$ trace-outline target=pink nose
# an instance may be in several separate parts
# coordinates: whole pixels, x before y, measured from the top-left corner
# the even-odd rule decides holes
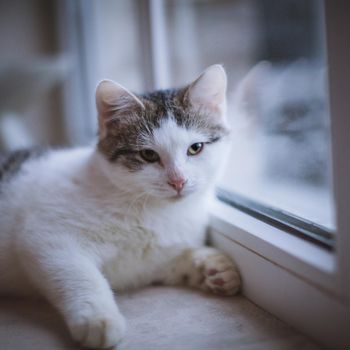
[[[183,188],[186,182],[186,180],[182,178],[178,179],[170,179],[172,180],[168,181],[168,184],[178,192],[180,192]]]

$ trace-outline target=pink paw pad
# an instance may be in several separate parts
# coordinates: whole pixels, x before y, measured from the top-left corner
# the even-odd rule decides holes
[[[214,285],[223,286],[225,282],[224,281],[224,280],[220,278],[216,278],[218,279],[213,280],[213,283]]]
[[[216,274],[219,272],[215,269],[209,269],[207,272],[208,275],[211,276]]]

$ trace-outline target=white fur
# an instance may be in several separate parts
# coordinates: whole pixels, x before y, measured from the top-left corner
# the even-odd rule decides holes
[[[154,133],[154,142],[151,146],[159,153],[164,164],[149,164],[142,170],[131,173],[123,167],[109,162],[93,147],[70,150],[53,151],[42,157],[25,162],[21,171],[3,190],[0,197],[1,238],[0,243],[0,293],[13,295],[42,294],[63,314],[74,339],[89,347],[106,347],[114,345],[121,339],[125,329],[124,320],[117,307],[111,289],[120,290],[146,285],[159,280],[168,284],[180,283],[184,273],[191,277],[190,285],[215,290],[214,276],[201,277],[206,266],[212,266],[204,257],[213,256],[219,261],[214,266],[228,287],[223,292],[236,292],[239,280],[233,266],[214,250],[209,248],[200,248],[204,245],[208,205],[211,199],[216,176],[226,144],[222,141],[209,145],[199,154],[193,157],[186,156],[187,148],[193,143],[206,141],[205,135],[179,127],[170,117]],[[187,180],[182,197],[178,198],[175,190],[166,183],[170,173],[178,173]]]
[[[189,97],[193,106],[199,109],[205,108],[205,109],[215,113],[217,117],[218,116],[224,117],[226,113],[226,97],[227,79],[225,71],[221,65],[216,64],[209,67],[192,83],[189,89]]]

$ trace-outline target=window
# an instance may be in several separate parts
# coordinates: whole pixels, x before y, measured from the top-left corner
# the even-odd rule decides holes
[[[332,233],[335,227],[330,165],[330,131],[327,86],[326,52],[325,47],[323,1],[271,0],[256,1],[236,0],[206,1],[192,0],[188,1],[166,1],[168,32],[171,84],[179,84],[210,64],[223,63],[227,71],[229,79],[228,94],[228,115],[232,130],[232,144],[229,162],[220,184],[219,196],[239,208],[270,222],[284,227],[329,247],[333,244]]]

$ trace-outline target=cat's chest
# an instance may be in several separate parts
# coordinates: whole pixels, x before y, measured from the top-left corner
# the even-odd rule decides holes
[[[109,215],[104,218],[99,226],[94,228],[95,234],[92,234],[91,238],[97,245],[105,247],[108,252],[106,258],[121,258],[126,256],[130,256],[134,259],[142,259],[147,258],[153,254],[157,254],[163,250],[178,249],[189,247],[194,247],[203,244],[206,227],[206,217],[203,211],[194,213],[182,210],[173,210],[164,211],[160,211],[144,215],[135,215],[127,217],[119,215]]]
[[[205,236],[205,220],[200,220],[194,216],[178,215],[163,216],[155,217],[141,221],[136,220],[124,227],[117,224],[109,229],[111,235],[109,244],[105,245],[107,254],[104,255],[102,261],[102,268],[106,277],[112,286],[117,289],[147,284],[151,282],[160,272],[166,266],[177,257],[181,255],[186,249],[198,247],[203,245]]]
[[[101,241],[107,242],[123,248],[131,248],[147,246],[167,247],[180,244],[191,245],[195,244],[202,239],[205,231],[206,220],[189,215],[165,215],[160,217],[140,218],[130,218],[126,220],[121,220],[118,218],[106,220],[98,229]]]

